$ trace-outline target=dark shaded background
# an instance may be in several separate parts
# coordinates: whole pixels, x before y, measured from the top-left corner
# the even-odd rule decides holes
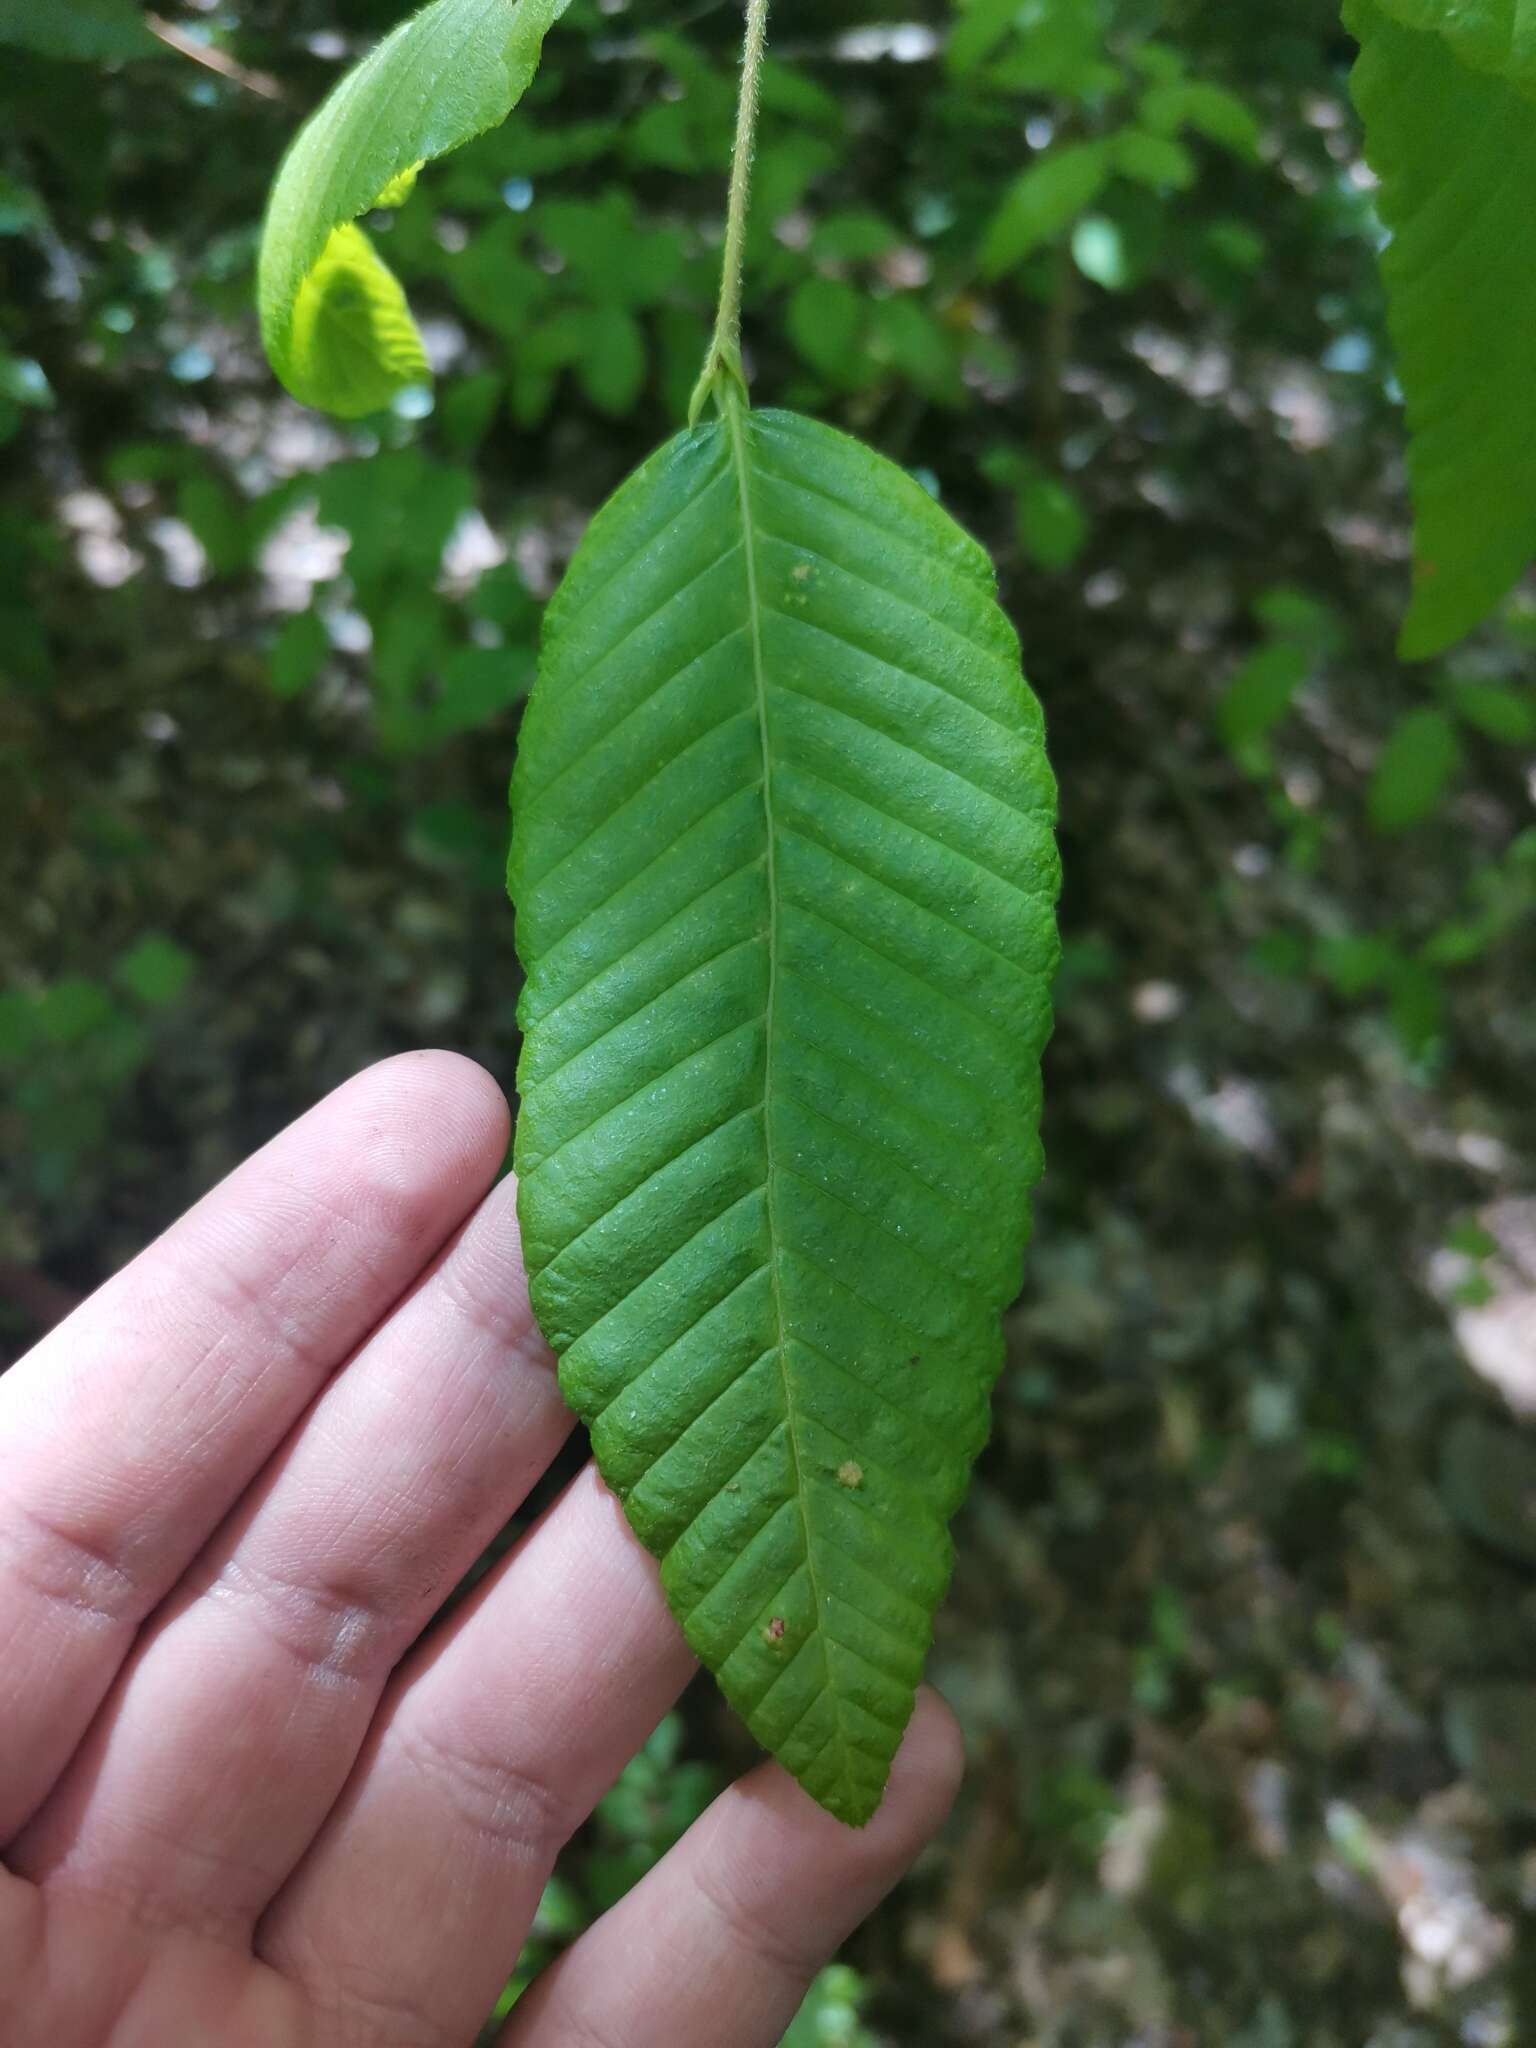
[[[779,0],[748,293],[756,391],[851,427],[921,473],[993,550],[1049,725],[1063,794],[1064,940],[1038,1237],[933,1663],[971,1742],[971,1781],[946,1838],[851,1949],[803,2040],[1003,2048],[1491,2048],[1536,2039],[1536,1979],[1523,1910],[1536,1892],[1536,1459],[1511,1412],[1536,1408],[1536,1200],[1531,1193],[1536,607],[1529,596],[1440,665],[1405,671],[1392,658],[1409,553],[1401,449],[1343,32],[1315,0],[1031,0],[958,9]],[[511,1087],[518,979],[501,879],[506,781],[542,603],[594,506],[679,419],[711,315],[739,8],[577,0],[509,126],[427,174],[380,244],[408,281],[442,373],[434,397],[353,429],[301,412],[269,380],[249,307],[264,186],[295,123],[396,11],[382,0],[167,5],[168,28],[208,61],[102,27],[86,1],[37,0],[71,22],[72,57],[0,44],[0,1351],[10,1357],[243,1154],[365,1060],[431,1040],[474,1054]],[[748,1744],[704,1686],[571,1851],[545,1909],[542,1954],[645,1867]],[[1224,94],[1186,100],[1187,177],[1118,175],[1079,220],[993,284],[977,257],[1010,180],[1062,143],[1146,126],[1148,89],[1184,78]],[[999,35],[969,70],[944,43],[988,14]]]

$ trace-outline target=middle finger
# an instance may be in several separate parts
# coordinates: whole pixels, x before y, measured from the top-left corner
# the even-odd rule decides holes
[[[694,1671],[693,1659],[665,1601],[656,1564],[630,1531],[617,1502],[589,1464],[469,1602],[398,1671],[350,1784],[300,1868],[258,1929],[257,1953],[358,2023],[445,2043],[472,2039],[506,1979],[560,1847],[645,1739]]]
[[[302,1421],[141,1639],[83,1749],[10,1855],[13,1868],[36,1880],[132,1897],[138,1915],[211,1929],[247,1930],[303,1854],[350,1771],[392,1666],[547,1465],[571,1424],[527,1302],[509,1181],[504,1183]]]

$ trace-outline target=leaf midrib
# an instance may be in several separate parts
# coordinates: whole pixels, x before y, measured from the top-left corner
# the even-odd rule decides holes
[[[775,1163],[772,1108],[777,1009],[780,906],[776,878],[776,828],[773,804],[773,764],[768,715],[768,689],[763,640],[763,606],[760,595],[744,400],[732,389],[724,405],[732,462],[737,478],[755,694],[763,768],[762,793],[766,842],[765,881],[768,900],[768,982],[765,1003],[765,1043],[762,1105],[770,1275],[776,1334],[774,1346],[780,1373],[792,1483],[801,1528],[811,1612],[811,1637],[820,1637],[824,1684],[831,1701],[834,1737],[846,1759],[847,1738],[838,1688],[832,1671],[814,1555],[795,1403],[788,1366],[787,1326],[782,1297],[780,1247],[776,1200],[778,1173]]]

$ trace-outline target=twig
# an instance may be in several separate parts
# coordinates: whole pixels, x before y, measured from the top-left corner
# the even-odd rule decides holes
[[[730,188],[719,305],[711,346],[690,407],[689,424],[695,423],[712,392],[722,392],[731,383],[745,399],[746,379],[741,356],[741,309],[746,231],[766,35],[769,0],[749,0]]]
[[[173,51],[258,96],[273,101],[281,101],[285,96],[282,86],[269,75],[246,67],[217,48],[199,41],[156,14],[145,15],[145,24],[151,34]]]

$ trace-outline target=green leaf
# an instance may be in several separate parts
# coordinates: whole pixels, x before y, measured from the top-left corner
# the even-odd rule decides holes
[[[1188,128],[1240,157],[1252,160],[1258,154],[1259,128],[1255,115],[1244,102],[1228,90],[1205,81],[1189,80],[1152,85],[1141,99],[1140,114],[1146,129],[1169,138]]]
[[[53,984],[37,998],[34,1015],[41,1036],[51,1044],[75,1045],[109,1024],[114,1014],[111,998],[100,985],[83,977],[66,977]]]
[[[680,234],[672,228],[648,228],[636,219],[632,200],[623,190],[609,190],[599,201],[556,201],[541,208],[535,219],[541,237],[565,259],[571,275],[598,306],[647,307],[664,299],[686,261],[686,246]]]
[[[516,1163],[532,1300],[604,1474],[650,1549],[689,1640],[757,1735],[831,1812],[857,1824],[875,1809],[910,1709],[951,1560],[947,1528],[988,1428],[988,1392],[1003,1358],[999,1313],[1017,1291],[1038,1151],[1039,1065],[1055,962],[1053,793],[1040,722],[986,558],[913,479],[856,442],[797,416],[729,407],[725,419],[679,435],[642,468],[593,523],[552,606],[514,780],[511,880],[526,971]]]
[[[1297,689],[1305,679],[1312,665],[1306,649],[1286,641],[1273,641],[1262,646],[1244,662],[1230,682],[1218,709],[1218,723],[1223,738],[1232,753],[1241,755],[1268,736],[1287,714]]]
[[[118,983],[148,1007],[163,1007],[175,1001],[192,975],[196,965],[193,955],[165,935],[151,934],[141,939],[118,959],[114,972]]]
[[[402,572],[420,594],[429,588],[453,529],[474,500],[474,478],[466,469],[430,463],[417,448],[405,448],[356,462],[333,465],[318,478],[317,507],[322,523],[343,528],[351,535],[346,571],[371,605],[374,592],[385,589],[398,596],[397,579]]]
[[[830,382],[840,385],[858,385],[865,367],[860,344],[865,322],[866,300],[851,287],[831,278],[813,276],[800,285],[790,300],[785,315],[787,331],[801,357]]]
[[[193,473],[183,480],[177,492],[177,512],[203,547],[214,576],[229,575],[248,565],[252,550],[252,537],[244,503],[214,476]]]
[[[276,636],[268,659],[268,680],[273,691],[280,697],[289,698],[299,695],[319,673],[330,653],[330,639],[322,620],[312,610],[295,614],[286,620]]]
[[[1399,645],[1408,660],[1433,656],[1464,635],[1499,602],[1536,554],[1536,380],[1531,374],[1529,338],[1536,320],[1536,115],[1514,86],[1459,63],[1446,38],[1400,27],[1369,0],[1350,0],[1345,19],[1363,47],[1352,77],[1352,93],[1364,122],[1367,157],[1380,182],[1377,206],[1392,239],[1382,257],[1392,335],[1410,430],[1408,465],[1415,513],[1415,591]]]
[[[1154,189],[1182,191],[1190,188],[1196,180],[1196,164],[1188,149],[1170,136],[1139,128],[1131,127],[1119,132],[1112,141],[1115,168],[1123,175]]]
[[[1452,680],[1447,687],[1450,700],[1459,717],[1487,737],[1506,744],[1521,745],[1536,739],[1536,701],[1530,693],[1505,686],[1469,678]]]
[[[811,253],[817,261],[851,263],[877,261],[900,247],[901,239],[892,226],[879,214],[866,210],[849,210],[828,215],[817,224],[811,241]]]
[[[964,76],[978,68],[1011,33],[1024,11],[1019,0],[968,0],[958,10],[959,18],[950,32],[947,53],[948,66],[956,76]]]
[[[1445,1001],[1442,979],[1426,961],[1405,958],[1395,968],[1388,983],[1389,1013],[1394,1031],[1410,1061],[1427,1061],[1433,1057],[1443,1038]]]
[[[1367,793],[1368,816],[1375,830],[1390,833],[1404,830],[1431,815],[1460,766],[1461,754],[1453,719],[1441,709],[1422,706],[1404,715],[1389,736],[1376,765]]]
[[[1078,496],[1064,481],[1032,466],[1020,482],[1017,502],[1019,539],[1027,555],[1039,567],[1052,573],[1070,568],[1080,555],[1089,538],[1089,521]]]
[[[966,393],[962,375],[962,358],[956,330],[935,313],[931,305],[916,292],[899,292],[869,299],[863,303],[870,325],[865,345],[870,362],[893,367],[919,391],[942,404],[956,406],[965,403]],[[862,366],[861,381],[868,367]]]
[[[1340,934],[1321,940],[1317,945],[1314,957],[1318,971],[1342,997],[1352,1000],[1389,984],[1403,965],[1403,955],[1392,939],[1384,934]]]
[[[855,1971],[843,1965],[834,1965],[822,1970],[814,1981],[800,2010],[779,2048],[875,2048],[875,2039],[860,2023],[860,2011],[867,1998],[865,1987]]]
[[[1293,641],[1323,656],[1337,654],[1345,644],[1345,636],[1335,610],[1306,591],[1290,585],[1277,584],[1260,593],[1251,606],[1255,618],[1275,636]]]
[[[476,447],[491,427],[504,390],[504,379],[496,371],[483,371],[458,379],[440,396],[437,407],[437,420],[446,443],[456,454],[465,454]]]
[[[399,390],[428,378],[427,358],[398,281],[354,222],[379,204],[398,204],[416,170],[504,120],[535,74],[545,34],[567,9],[566,0],[437,0],[401,25],[345,76],[299,134],[282,163],[269,201],[260,252],[258,294],[263,340],[274,371],[296,398],[346,417],[358,417],[386,405]]]
[[[1204,232],[1205,247],[1220,263],[1242,272],[1257,272],[1264,264],[1268,247],[1263,237],[1248,224],[1233,219],[1213,222]]]
[[[147,29],[142,9],[131,0],[0,0],[0,45],[18,46],[44,56],[79,61],[103,61],[165,54],[165,48]]]
[[[1442,1497],[1452,1518],[1467,1534],[1517,1562],[1536,1568],[1536,1442],[1513,1426],[1492,1422],[1479,1415],[1465,1414],[1453,1423],[1444,1441],[1440,1477]]]
[[[533,660],[528,650],[470,647],[457,648],[443,661],[438,695],[430,718],[431,736],[437,739],[480,727],[526,695],[532,680]]]
[[[951,71],[959,78],[981,74],[976,83],[986,90],[1012,94],[1040,92],[1084,102],[1101,100],[1121,83],[1117,66],[1105,60],[1105,26],[1102,7],[1079,0],[972,0],[962,8],[949,40],[948,58]]]
[[[763,62],[761,88],[762,105],[765,112],[782,115],[794,123],[825,128],[836,134],[844,127],[845,111],[842,100],[788,63],[769,56]]]
[[[1055,239],[1093,202],[1109,176],[1112,162],[1107,142],[1098,141],[1069,144],[1052,150],[1030,165],[1008,188],[984,235],[980,261],[985,275],[992,279],[1017,266],[1036,250]]]
[[[1536,9],[1529,0],[1379,0],[1383,11],[1405,28],[1442,35],[1461,62],[1474,69],[1502,76],[1529,92],[1536,92]]]
[[[793,134],[764,146],[759,152],[754,172],[752,209],[757,221],[766,225],[781,221],[800,204],[811,184],[839,162],[839,151],[827,138],[805,134]]]
[[[1457,1766],[1478,1783],[1501,1810],[1526,1815],[1536,1809],[1536,1686],[1516,1679],[1487,1679],[1454,1688],[1447,1697],[1445,1716],[1446,1741]]]
[[[598,307],[586,315],[586,341],[576,366],[583,387],[596,409],[621,418],[634,408],[643,389],[648,366],[648,353],[643,333],[632,315],[620,307]]]

